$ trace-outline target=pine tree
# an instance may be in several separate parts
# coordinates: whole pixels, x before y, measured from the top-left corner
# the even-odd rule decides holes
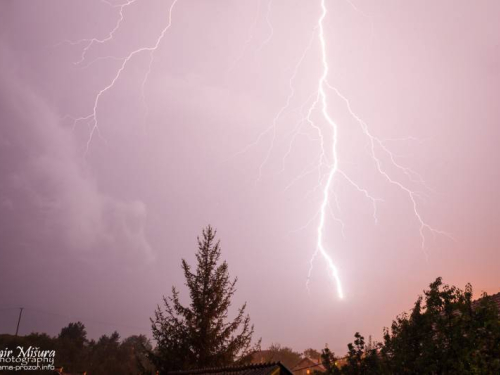
[[[161,374],[174,370],[223,366],[240,361],[250,353],[253,328],[250,324],[249,314],[245,315],[246,303],[237,310],[237,315],[234,320],[228,322],[228,314],[237,279],[231,280],[228,271],[228,266],[226,262],[220,262],[221,249],[219,241],[215,241],[216,232],[209,225],[202,233],[202,239],[198,238],[198,250],[196,255],[197,267],[195,272],[191,271],[191,267],[183,258],[182,266],[191,301],[189,306],[183,306],[179,299],[179,292],[173,286],[171,297],[163,297],[164,309],[157,307],[154,317],[151,319],[153,336],[157,343],[157,347],[151,357]]]

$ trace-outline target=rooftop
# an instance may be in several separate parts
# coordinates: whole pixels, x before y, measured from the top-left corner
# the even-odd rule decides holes
[[[270,363],[253,364],[242,366],[235,366],[212,368],[189,370],[169,372],[169,374],[176,375],[199,375],[212,374],[223,375],[292,375],[292,372],[281,363],[279,362],[274,362]]]

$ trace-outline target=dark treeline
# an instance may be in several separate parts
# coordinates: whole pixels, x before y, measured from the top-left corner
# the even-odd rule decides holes
[[[103,335],[97,341],[88,339],[84,324],[77,322],[70,324],[62,329],[58,336],[52,337],[44,333],[34,333],[24,336],[0,335],[0,348],[7,348],[14,349],[19,346],[24,348],[33,347],[42,350],[56,350],[54,366],[63,367],[63,372],[75,374],[87,372],[87,374],[98,375],[120,374],[129,375],[152,374],[154,370],[147,357],[147,352],[152,349],[149,340],[143,335],[135,335],[121,340],[119,335],[116,331],[109,336]],[[53,371],[30,371],[27,373],[53,374]],[[20,374],[20,371],[5,371],[4,374]]]

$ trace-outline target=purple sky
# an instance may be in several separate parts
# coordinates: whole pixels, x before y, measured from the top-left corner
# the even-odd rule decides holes
[[[301,350],[325,345],[342,354],[356,330],[377,340],[396,315],[410,308],[420,292],[437,276],[462,288],[469,281],[477,291],[500,292],[499,252],[500,192],[499,146],[500,136],[500,3],[496,1],[360,1],[325,0],[329,12],[324,21],[330,83],[349,99],[353,110],[393,154],[396,162],[419,173],[424,181],[412,181],[381,152],[382,165],[393,178],[415,193],[419,215],[432,227],[451,234],[456,240],[425,230],[426,246],[422,249],[418,221],[408,194],[378,173],[362,129],[333,90],[328,92],[328,109],[338,127],[339,168],[377,200],[377,223],[373,217],[373,203],[338,174],[330,194],[332,214],[344,222],[344,227],[330,215],[326,216],[325,243],[340,272],[346,298],[340,300],[323,258],[317,256],[307,291],[306,282],[316,243],[317,214],[322,198],[317,173],[303,174],[317,159],[321,148],[314,128],[306,124],[296,137],[285,161],[295,127],[308,108],[323,71],[316,26],[321,12],[320,1],[228,1],[178,0],[172,12],[172,24],[154,53],[149,76],[150,52],[136,53],[111,88],[100,96],[96,112],[99,130],[89,139],[93,122],[72,120],[91,115],[97,94],[110,84],[124,60],[119,59],[142,47],[153,45],[167,23],[171,1],[137,1],[123,9],[123,21],[110,40],[92,44],[79,64],[87,42],[77,40],[105,39],[118,21],[120,8],[101,1],[1,1],[0,5],[0,333],[14,333],[18,306],[26,307],[20,333],[42,331],[54,334],[70,321],[83,320],[91,337],[118,330],[123,336],[149,332],[149,316],[174,284],[184,292],[180,258],[193,262],[197,236],[208,222],[216,227],[231,274],[239,278],[235,304],[246,302],[257,334],[266,346],[274,341]],[[295,93],[276,123],[276,136],[271,150],[272,130],[259,139],[288,100],[289,80],[312,37],[312,43],[293,81]],[[327,129],[317,108],[311,118],[323,129]]]

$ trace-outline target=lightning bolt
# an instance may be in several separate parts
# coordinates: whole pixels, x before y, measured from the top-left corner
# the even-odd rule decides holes
[[[319,211],[319,223],[316,231],[317,235],[316,250],[311,260],[311,266],[318,252],[323,257],[335,282],[338,296],[342,299],[344,296],[342,285],[338,269],[332,258],[326,249],[325,245],[324,236],[326,220],[326,215],[330,200],[330,193],[335,176],[339,169],[338,150],[337,146],[338,142],[338,128],[336,124],[329,114],[326,90],[327,88],[327,79],[329,71],[329,67],[327,59],[326,42],[324,32],[324,20],[327,14],[327,10],[325,0],[321,0],[321,14],[318,20],[318,36],[320,44],[321,56],[321,60],[323,71],[318,82],[318,93],[308,112],[308,119],[312,123],[311,115],[315,108],[320,105],[322,116],[331,129],[332,134],[331,139],[331,162],[325,161],[327,153],[325,147],[325,136],[321,128],[317,127],[318,132],[321,138],[321,147],[322,151],[321,158],[321,163],[326,163],[329,170],[323,188],[322,195],[322,199]],[[309,277],[311,272],[310,268]]]
[[[429,191],[433,191],[418,173],[398,162],[396,155],[385,145],[388,141],[411,140],[416,141],[415,137],[408,137],[400,139],[389,139],[384,141],[372,134],[367,125],[354,111],[349,100],[327,81],[330,69],[327,56],[327,42],[325,36],[325,22],[328,12],[325,0],[320,0],[320,15],[313,33],[316,37],[320,47],[321,74],[316,85],[317,89],[313,95],[309,97],[301,107],[300,114],[305,106],[309,107],[292,131],[292,137],[282,162],[284,171],[286,157],[291,153],[293,143],[298,135],[308,133],[301,133],[302,127],[307,123],[317,134],[317,138],[312,138],[308,135],[310,140],[319,141],[320,151],[318,159],[292,180],[285,190],[289,188],[297,181],[312,173],[317,172],[318,176],[318,183],[311,193],[317,190],[321,190],[321,200],[316,214],[300,230],[305,228],[318,219],[316,230],[316,246],[311,258],[306,287],[308,288],[313,269],[314,263],[318,256],[322,257],[335,284],[337,294],[340,299],[345,298],[339,270],[331,255],[331,251],[326,244],[325,235],[328,225],[328,213],[333,220],[341,225],[343,236],[345,224],[335,213],[332,207],[332,197],[339,213],[340,207],[333,185],[340,177],[357,191],[365,196],[372,203],[374,223],[378,223],[377,210],[377,204],[383,200],[372,196],[369,191],[358,184],[344,171],[340,169],[338,151],[339,135],[338,126],[329,111],[328,102],[328,93],[332,92],[345,103],[349,113],[359,125],[363,136],[368,140],[369,154],[378,173],[390,184],[396,187],[409,198],[410,207],[418,224],[422,249],[427,259],[426,244],[426,232],[443,235],[455,240],[449,233],[435,229],[425,221],[419,209],[418,199],[423,199],[424,193],[415,191],[399,180],[393,177],[387,168],[382,163],[379,154],[383,155],[389,159],[389,166],[405,175],[410,182],[418,183]],[[251,147],[259,143],[267,134],[271,133],[270,146],[259,168],[257,182],[261,178],[263,168],[269,160],[273,148],[276,140],[276,132],[278,120],[290,106],[291,99],[295,94],[293,83],[304,58],[310,47],[310,42],[297,64],[289,81],[289,93],[285,103],[276,114],[271,125],[260,134],[255,141],[240,152],[245,152]],[[321,114],[321,121],[328,129],[323,129],[322,125],[313,120],[313,115],[318,109]],[[347,0],[354,10],[369,18],[356,7],[351,1]]]
[[[86,154],[88,151],[91,143],[96,132],[100,134],[98,123],[98,109],[101,98],[107,91],[111,90],[122,74],[129,62],[137,55],[144,52],[149,52],[150,58],[148,68],[141,86],[141,91],[144,103],[145,103],[145,95],[144,93],[146,82],[149,76],[154,58],[154,54],[157,50],[165,36],[165,35],[172,25],[172,16],[174,8],[178,1],[179,0],[173,0],[168,10],[168,21],[153,45],[149,47],[142,47],[132,51],[125,57],[121,59],[121,63],[115,74],[108,85],[107,85],[100,90],[95,97],[92,111],[89,115],[81,117],[75,119],[74,124],[81,121],[85,121],[90,122],[90,133],[86,145]],[[103,43],[112,38],[114,34],[119,28],[120,24],[123,19],[123,8],[135,2],[137,0],[130,0],[119,7],[120,11],[119,12],[120,16],[119,20],[106,39],[101,40],[91,39],[89,43],[84,49],[81,61],[85,58],[86,51],[90,48],[94,41]]]
[[[336,95],[344,101],[350,114],[360,126],[363,134],[368,139],[370,155],[379,174],[383,176],[387,182],[395,186],[408,196],[414,216],[419,224],[419,231],[421,239],[421,247],[427,259],[425,231],[446,236],[451,239],[455,240],[449,233],[435,229],[425,221],[418,207],[417,200],[421,195],[390,175],[384,167],[376,151],[378,149],[388,157],[391,165],[397,170],[401,171],[411,182],[418,182],[430,190],[421,176],[410,168],[405,167],[396,161],[395,155],[387,148],[384,142],[370,132],[366,123],[354,112],[348,99],[340,93],[338,89],[330,85],[327,80],[329,69],[326,51],[326,44],[324,30],[324,21],[327,14],[326,0],[321,0],[321,15],[318,21],[319,32],[318,36],[321,48],[321,59],[323,71],[318,83],[318,97],[311,107],[309,114],[311,114],[317,104],[321,104],[321,110],[324,120],[332,128],[331,151],[333,160],[328,166],[329,170],[323,188],[319,223],[317,229],[317,248],[310,261],[309,278],[311,275],[313,263],[318,254],[322,255],[330,271],[332,277],[335,281],[339,298],[344,296],[338,270],[330,255],[325,249],[324,238],[326,215],[326,211],[329,206],[331,186],[336,175],[341,175],[360,192],[373,202],[373,217],[377,223],[376,203],[381,200],[371,196],[367,190],[360,187],[339,169],[339,162],[337,149],[338,139],[338,127],[329,114],[328,109],[326,89],[334,91]],[[321,137],[322,159],[324,159],[326,154],[324,147],[324,137],[321,128],[317,127]],[[353,6],[352,1],[347,1]]]

